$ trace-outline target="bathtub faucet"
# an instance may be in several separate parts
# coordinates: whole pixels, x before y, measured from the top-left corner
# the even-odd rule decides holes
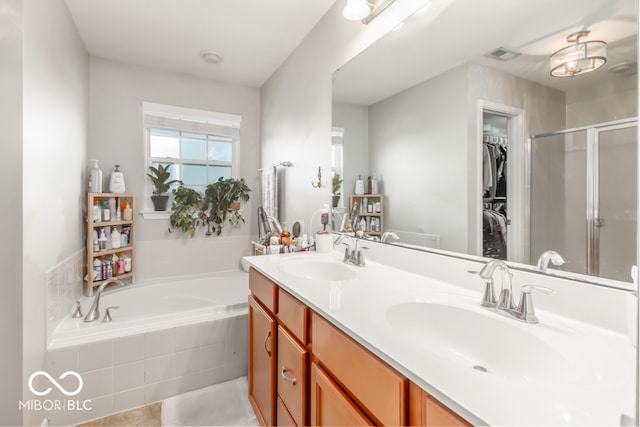
[[[100,297],[105,287],[111,283],[115,283],[121,286],[125,286],[128,284],[120,279],[114,278],[110,278],[101,284],[98,289],[90,309],[86,316],[84,318],[84,322],[90,322],[98,320],[100,316],[100,311],[99,307]]]

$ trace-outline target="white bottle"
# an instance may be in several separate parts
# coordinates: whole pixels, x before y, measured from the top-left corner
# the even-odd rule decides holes
[[[124,271],[127,273],[131,271],[132,267],[132,261],[130,256],[126,255],[124,257]]]
[[[89,161],[93,163],[89,172],[88,191],[95,193],[102,193],[102,172],[98,165],[98,160],[93,160],[93,159]]]
[[[114,227],[113,228],[111,232],[111,246],[114,250],[121,247],[121,233],[116,229],[118,228]]]
[[[111,173],[109,189],[110,193],[125,193],[125,184],[124,177],[123,173],[119,169],[119,165],[115,165],[114,171]]]
[[[379,189],[378,182],[375,172],[372,177],[371,184],[372,190],[372,194],[379,194]]]
[[[364,183],[360,175],[359,174],[358,179],[355,183],[355,187],[354,192],[356,195],[360,195],[364,194]]]
[[[106,237],[104,228],[102,228],[100,234],[98,241],[99,241],[100,250],[106,250],[107,248],[107,239]]]

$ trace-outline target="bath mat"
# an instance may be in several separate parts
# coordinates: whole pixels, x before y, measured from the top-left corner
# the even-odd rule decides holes
[[[258,421],[248,399],[248,391],[247,377],[241,377],[236,379],[172,397],[162,401],[162,412],[161,416],[162,426],[259,426]]]

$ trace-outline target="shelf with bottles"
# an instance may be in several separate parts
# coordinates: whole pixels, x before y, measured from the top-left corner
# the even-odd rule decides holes
[[[351,200],[351,208],[349,216],[352,226],[354,230],[361,230],[367,234],[373,236],[380,236],[384,231],[384,195],[380,194],[363,194],[359,195],[352,195]]]
[[[86,246],[86,283],[85,294],[92,295],[93,289],[98,286],[105,280],[112,277],[133,280],[134,275],[135,243],[135,221],[133,212],[135,212],[135,198],[134,194],[108,193],[87,193]]]

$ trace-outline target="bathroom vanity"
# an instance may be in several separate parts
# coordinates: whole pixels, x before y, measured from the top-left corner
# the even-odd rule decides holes
[[[337,251],[329,254],[310,253],[246,257],[250,265],[249,352],[249,397],[262,425],[526,425],[620,425],[622,415],[633,414],[633,390],[634,348],[624,333],[546,311],[543,303],[539,324],[526,324],[480,307],[483,281],[467,272],[470,266],[478,270],[482,264],[431,254],[445,271],[448,263],[461,263],[450,281],[371,260],[363,268],[342,263],[342,254]],[[623,302],[619,295],[605,295],[613,301]],[[551,286],[547,278],[539,274],[542,285]],[[557,283],[563,292],[573,284]]]

